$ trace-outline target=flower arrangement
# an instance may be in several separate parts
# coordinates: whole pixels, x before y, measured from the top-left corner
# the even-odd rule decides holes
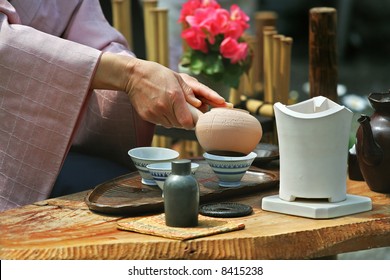
[[[181,61],[181,65],[189,67],[189,69],[193,74],[206,76],[213,81],[222,81],[233,88],[238,88],[240,77],[250,69],[252,60],[252,52],[243,38],[244,31],[249,28],[249,18],[238,6],[234,4],[230,7],[230,11],[222,8],[216,0],[188,0],[182,7],[178,21],[183,24],[183,29],[181,35],[187,46],[183,54]]]

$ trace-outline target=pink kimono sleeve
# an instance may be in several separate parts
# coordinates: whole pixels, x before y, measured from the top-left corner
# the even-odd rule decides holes
[[[19,17],[7,1],[0,0],[0,143],[0,211],[41,200],[47,198],[50,192],[71,142],[72,136],[89,91],[90,81],[101,53],[100,51],[80,44],[61,39],[19,24]]]
[[[108,51],[129,55],[133,55],[127,48],[127,44],[123,36],[109,25],[103,15],[97,0],[40,0],[22,1],[16,0],[12,2],[16,9],[5,0],[0,0],[0,116],[2,120],[0,128],[0,211],[48,198],[64,159],[71,145],[84,152],[102,156],[126,164],[132,164],[126,151],[135,146],[150,145],[154,130],[154,125],[141,120],[131,105],[125,93],[112,91],[97,91],[89,92],[89,84],[101,52]]]
[[[151,145],[154,132],[154,125],[141,119],[138,114],[133,108],[126,93],[122,92],[102,90],[95,90],[89,98],[87,107],[76,136],[73,143],[73,148],[82,152],[99,156],[115,161],[134,169],[133,163],[127,153],[129,149],[138,146],[147,146]],[[128,48],[128,45],[123,35],[121,34],[108,23],[105,18],[97,0],[83,0],[71,19],[63,35],[67,39],[91,46],[100,50],[124,55],[135,56]]]

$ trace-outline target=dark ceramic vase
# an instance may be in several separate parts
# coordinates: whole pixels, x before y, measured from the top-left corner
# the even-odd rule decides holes
[[[371,117],[363,115],[358,119],[360,125],[357,131],[356,140],[356,152],[358,161],[362,175],[367,184],[372,191],[383,193],[390,193],[390,92],[388,93],[371,93],[368,98],[374,110],[374,112]]]
[[[199,187],[197,181],[191,174],[191,160],[176,160],[172,162],[172,173],[169,175],[164,184],[164,203],[165,221],[167,226],[176,227],[196,227],[198,224],[199,196]]]

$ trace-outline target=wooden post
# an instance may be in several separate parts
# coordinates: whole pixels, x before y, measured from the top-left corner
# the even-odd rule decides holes
[[[337,36],[336,32],[337,26],[337,16],[336,9],[327,7],[319,7],[310,9],[309,32],[309,71],[310,93],[310,97],[322,95],[336,102],[338,101],[337,90],[337,82],[338,78],[337,67]]]

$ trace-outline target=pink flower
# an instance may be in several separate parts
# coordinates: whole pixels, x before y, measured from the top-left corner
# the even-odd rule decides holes
[[[236,40],[230,37],[226,37],[222,42],[220,47],[220,51],[223,57],[230,59],[232,64],[238,63],[239,62],[245,60],[246,57],[248,53],[248,45],[245,43],[240,43]]]
[[[221,34],[224,34],[227,30],[227,29],[229,22],[229,14],[227,10],[223,9],[215,9],[213,13],[210,14],[210,33],[214,36]]]
[[[227,29],[225,33],[225,38],[227,37],[231,37],[235,39],[236,39],[240,38],[246,29],[249,28],[249,23],[248,25],[249,18],[237,5],[233,4],[230,9],[230,19],[228,23]]]
[[[193,29],[193,32],[198,32],[203,33],[202,35],[198,34],[198,37],[202,37],[204,39],[209,38],[209,42],[210,41],[212,45],[214,42],[214,36],[210,36],[211,34],[210,29],[211,31],[211,26],[212,22],[210,19],[210,15],[214,10],[210,8],[212,11],[208,10],[210,9],[198,8],[194,13],[194,15],[186,17],[186,20],[189,25],[189,29]]]
[[[197,27],[191,27],[186,29],[182,32],[181,36],[192,49],[201,51],[208,54],[208,50],[206,40],[206,34],[201,30]]]
[[[195,11],[193,16],[187,16],[186,20],[190,27],[196,28],[201,32],[203,31],[210,44],[215,44],[215,36],[222,34],[227,30],[229,19],[229,14],[227,10],[221,9],[217,9],[210,7],[206,8],[200,8]]]
[[[202,28],[207,30],[210,28],[209,26],[212,21],[211,17],[214,12],[214,9],[210,8],[200,8],[195,11],[193,15],[189,15],[186,17],[186,21],[189,25],[191,27],[195,27]]]
[[[224,32],[225,38],[230,37],[234,39],[237,39],[241,37],[244,31],[244,30],[240,24],[234,21],[230,21],[227,26],[226,29],[225,34]]]
[[[234,4],[233,4],[230,9],[230,11],[231,17],[230,15],[231,20],[237,23],[241,26],[243,30],[246,30],[249,26],[249,24],[247,22],[249,21],[249,17],[240,9],[238,5]]]
[[[185,21],[187,16],[189,15],[193,15],[198,8],[203,8],[210,7],[216,9],[220,8],[220,6],[217,2],[216,0],[190,0],[183,4],[180,14],[178,22],[183,22]]]
[[[194,14],[195,10],[200,7],[201,7],[201,0],[190,0],[183,4],[178,21],[180,22],[184,22],[186,17],[189,15],[190,15]]]

